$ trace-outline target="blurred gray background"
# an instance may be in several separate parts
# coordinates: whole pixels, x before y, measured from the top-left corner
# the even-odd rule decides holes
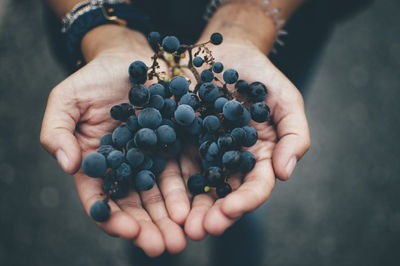
[[[400,25],[397,14],[400,9],[400,0],[380,0],[337,26],[325,49],[306,99],[306,108],[312,136],[312,148],[298,166],[292,178],[286,182],[278,182],[271,198],[262,209],[266,231],[264,236],[267,242],[263,265],[400,265],[400,144],[399,139],[400,107]],[[45,30],[42,4],[38,1],[22,1],[0,0],[0,238],[0,265],[130,265],[125,241],[104,235],[86,216],[77,196],[72,177],[63,173],[53,159],[39,145],[39,132],[48,94],[52,88],[67,76],[51,52]],[[188,247],[178,258],[177,265],[209,265],[209,238],[201,242],[190,242]]]

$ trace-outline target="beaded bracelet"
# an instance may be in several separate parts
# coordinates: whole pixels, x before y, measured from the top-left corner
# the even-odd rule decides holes
[[[280,9],[278,8],[271,7],[271,0],[215,0],[211,0],[207,6],[203,18],[208,22],[219,7],[225,4],[235,2],[245,2],[255,4],[261,8],[265,14],[271,18],[275,27],[277,31],[277,35],[276,38],[275,43],[283,47],[284,43],[280,37],[288,34],[287,31],[282,29],[286,21],[284,19],[280,19],[279,16]],[[277,52],[275,44],[271,51],[273,53]]]

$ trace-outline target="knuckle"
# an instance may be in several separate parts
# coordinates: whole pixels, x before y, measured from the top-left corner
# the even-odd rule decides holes
[[[157,194],[155,194],[147,196],[142,198],[144,206],[145,205],[147,205],[159,203],[163,201],[163,198],[161,194],[159,193]]]
[[[129,208],[138,209],[142,208],[142,205],[139,199],[124,199],[122,200],[118,200],[117,203],[120,207],[121,209],[125,209]]]

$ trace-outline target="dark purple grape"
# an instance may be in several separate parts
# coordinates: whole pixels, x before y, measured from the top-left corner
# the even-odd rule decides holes
[[[105,157],[107,157],[109,153],[110,153],[114,150],[116,149],[113,146],[109,145],[103,145],[101,146],[100,146],[98,150],[97,151],[97,152],[102,154]]]
[[[82,168],[84,172],[87,176],[95,178],[98,177],[103,177],[106,172],[107,168],[107,164],[106,157],[102,154],[97,152],[93,152],[85,156],[82,163]]]
[[[172,53],[178,50],[180,45],[179,39],[174,36],[166,36],[162,41],[162,46],[165,51],[169,53]]]
[[[148,69],[144,62],[140,61],[134,61],[129,67],[128,71],[129,73],[129,78],[132,84],[143,84],[146,82],[147,78],[147,73]]]
[[[167,125],[161,125],[161,126],[157,128],[156,133],[158,137],[158,142],[161,144],[169,144],[175,142],[177,137],[176,134],[175,130],[171,127]]]
[[[231,151],[228,151],[223,154],[222,158],[222,162],[223,164],[227,169],[234,170],[238,168],[239,168],[240,160],[240,152],[235,150]]]
[[[247,95],[249,92],[249,85],[246,81],[242,80],[238,80],[235,85],[235,87],[240,94]]]
[[[101,201],[97,201],[91,206],[90,211],[90,215],[95,221],[100,222],[104,222],[108,220],[111,214],[111,210],[107,202],[100,200]]]
[[[223,111],[223,106],[224,106],[227,101],[228,103],[228,99],[224,97],[221,97],[217,98],[214,104],[214,106],[215,110],[219,113],[222,113]]]
[[[162,110],[161,111],[162,116],[165,118],[171,118],[174,114],[177,108],[177,105],[175,101],[171,99],[165,99],[164,104],[164,106]]]
[[[258,102],[254,104],[253,104],[250,109],[252,119],[257,122],[260,123],[264,122],[268,120],[270,115],[270,111],[269,106],[262,102]]]
[[[237,101],[236,100],[232,100],[227,102],[226,102],[224,106],[223,107],[223,113],[225,118],[231,121],[235,121],[239,120],[242,115],[243,115],[244,109],[243,105]]]
[[[157,137],[153,130],[152,130],[148,128],[141,128],[135,135],[134,140],[137,147],[145,149],[151,149],[155,147],[157,143]]]
[[[174,117],[178,124],[182,125],[183,126],[187,126],[191,125],[195,118],[195,113],[192,107],[188,105],[182,104],[176,109],[176,110],[174,113]]]
[[[244,138],[242,142],[242,145],[245,147],[250,147],[254,145],[257,141],[258,137],[258,134],[255,128],[251,126],[244,126],[243,129],[245,132],[246,133]]]
[[[166,90],[165,86],[159,83],[155,83],[151,85],[150,85],[148,89],[150,90],[150,94],[151,96],[155,95],[159,95],[164,98],[167,96]]]
[[[212,70],[216,73],[221,73],[223,71],[224,67],[222,63],[220,62],[215,62],[212,67]]]
[[[203,120],[203,128],[207,130],[209,132],[216,132],[220,127],[220,123],[219,119],[216,116],[212,115],[208,115],[210,116],[206,116]]]
[[[204,61],[203,60],[201,57],[197,56],[193,58],[193,65],[196,67],[200,67],[202,66]]]
[[[206,181],[207,179],[207,184],[211,187],[216,187],[224,183],[224,177],[222,169],[218,167],[212,166],[205,171]]]
[[[141,84],[136,84],[130,89],[129,94],[129,100],[131,104],[135,106],[142,107],[146,105],[149,101],[150,97],[150,92],[148,88]]]
[[[156,109],[151,107],[146,107],[148,108],[144,108],[139,114],[138,117],[138,121],[139,125],[143,128],[148,128],[155,129],[159,126],[161,125],[162,119],[161,113]]]
[[[177,96],[181,96],[188,92],[189,88],[189,83],[187,79],[185,77],[181,76],[175,76],[170,82],[170,91],[173,95]]]
[[[112,134],[107,134],[103,136],[100,140],[100,146],[105,145],[113,145],[112,138]]]
[[[124,155],[121,151],[117,150],[113,150],[115,151],[110,152],[107,157],[107,163],[109,167],[113,169],[117,168],[123,163],[124,159]]]
[[[144,160],[144,155],[142,151],[138,148],[133,148],[129,149],[126,155],[126,159],[130,164],[131,166],[135,168],[142,164]]]
[[[248,151],[242,151],[241,154],[240,166],[240,170],[244,173],[247,173],[251,171],[254,167],[256,163],[256,159],[253,153],[252,153]]]
[[[131,138],[132,140],[132,134],[131,132],[126,125],[120,125],[114,130],[112,134],[112,138],[114,145],[118,147],[123,147]]]
[[[227,69],[223,74],[223,78],[226,83],[231,84],[235,83],[238,79],[239,76],[237,71],[233,69]]]
[[[138,123],[138,119],[136,115],[131,115],[127,120],[126,125],[131,132],[134,133],[140,128]]]
[[[143,170],[139,172],[138,172],[135,178],[135,187],[137,191],[146,191],[152,189],[155,184],[155,177],[153,173],[151,171],[147,170]]]
[[[207,69],[201,72],[201,78],[203,82],[210,82],[214,79],[214,75],[213,72]]]
[[[213,33],[210,38],[210,42],[215,45],[218,45],[222,43],[223,39],[223,38],[222,34],[221,34],[217,32],[215,33]]]
[[[190,193],[194,196],[205,192],[206,182],[206,180],[204,176],[200,174],[195,174],[191,176],[190,176],[187,183]]]
[[[199,106],[200,108],[200,101],[197,95],[193,93],[187,93],[183,95],[180,100],[180,104],[185,104],[191,106],[195,111]]]
[[[260,102],[265,100],[267,96],[267,89],[265,85],[263,83],[259,82],[254,82],[249,85],[249,92],[252,101],[256,102]]]
[[[228,183],[224,183],[224,184],[216,188],[216,192],[219,198],[223,198],[228,195],[228,194],[232,192],[232,188],[231,187]]]
[[[209,82],[206,82],[201,85],[199,89],[199,96],[203,101],[208,102],[213,102],[220,96],[218,87],[214,84]]]

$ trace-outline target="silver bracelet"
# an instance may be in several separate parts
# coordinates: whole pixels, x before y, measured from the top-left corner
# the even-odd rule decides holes
[[[127,1],[121,0],[88,0],[79,3],[74,6],[70,12],[65,15],[61,22],[62,22],[62,26],[61,31],[62,33],[66,33],[71,26],[78,17],[86,13],[95,9],[102,8],[104,4],[114,4],[123,3]]]
[[[277,35],[275,43],[282,46],[285,44],[280,37],[288,34],[287,31],[282,29],[286,21],[284,19],[280,19],[279,16],[280,8],[274,8],[270,6],[271,0],[211,0],[207,6],[203,18],[208,22],[219,7],[225,4],[235,2],[245,2],[254,4],[259,6],[265,14],[271,18],[275,27],[277,31]],[[272,53],[276,53],[276,49],[274,45],[271,51]]]

